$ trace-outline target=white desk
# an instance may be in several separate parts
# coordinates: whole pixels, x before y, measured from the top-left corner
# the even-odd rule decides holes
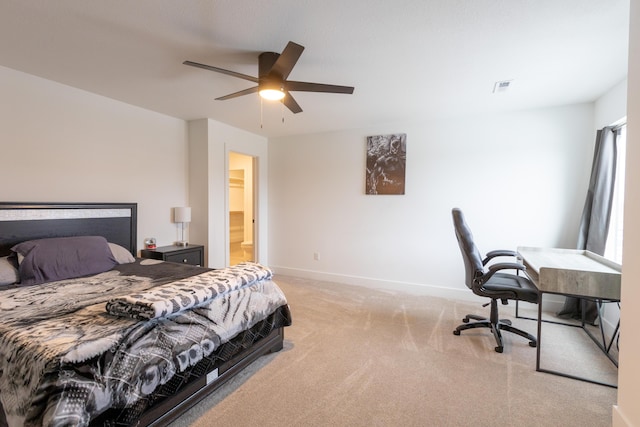
[[[540,356],[542,325],[542,303],[543,295],[547,293],[588,299],[597,301],[620,302],[621,286],[621,266],[594,253],[584,250],[546,248],[518,247],[518,253],[527,269],[526,273],[532,280],[540,292],[540,300],[538,306],[538,339],[536,365],[536,371],[546,372],[595,383],[615,387],[615,385],[574,376],[555,371],[540,368]],[[582,327],[615,364],[603,342],[602,346],[585,327],[582,321]],[[601,328],[602,335],[604,339],[604,334]]]

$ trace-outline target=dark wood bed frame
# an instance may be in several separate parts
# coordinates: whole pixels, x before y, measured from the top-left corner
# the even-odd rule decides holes
[[[44,238],[86,235],[102,235],[110,242],[116,243],[128,249],[133,255],[137,257],[137,203],[50,203],[0,202],[0,256],[8,255],[12,246],[23,241]],[[281,326],[228,361],[217,367],[217,375],[206,375],[190,382],[175,394],[148,409],[137,421],[137,426],[154,426],[165,425],[175,420],[198,402],[221,386],[254,361],[263,355],[283,349],[284,332]],[[3,408],[0,403],[0,426],[7,426]]]
[[[91,235],[98,235],[103,236],[110,242],[118,244],[128,249],[133,255],[137,257],[137,203],[22,203],[0,202],[0,256],[8,255],[12,246],[23,241],[44,238]]]

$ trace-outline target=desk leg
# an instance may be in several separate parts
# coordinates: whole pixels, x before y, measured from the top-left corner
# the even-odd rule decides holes
[[[606,352],[609,353],[614,342],[619,332],[620,324],[620,320],[619,318],[610,341],[607,347]]]
[[[573,379],[606,386],[614,388],[617,388],[617,384],[611,384],[585,378],[549,369],[541,368],[541,337],[543,320],[542,319],[542,305],[544,293],[540,292],[540,299],[538,305],[537,345],[536,352],[536,371],[560,376]],[[596,338],[592,336],[588,330],[584,328],[584,323],[581,325],[576,325],[557,322],[547,320],[546,322],[574,327],[580,327],[600,346]],[[606,354],[611,359],[613,358],[608,354]],[[614,362],[616,368],[618,364]]]
[[[538,303],[538,307],[537,330],[537,336],[536,357],[536,371],[540,371],[541,344],[542,316],[542,306],[543,294],[544,293],[540,292],[540,299]]]
[[[604,330],[602,312],[604,301],[599,299],[595,300],[597,307],[598,315],[597,319],[600,333],[600,341],[591,332],[586,326],[584,309],[585,305],[585,299],[582,299],[582,312],[581,327],[593,341],[605,354],[614,365],[618,368],[618,361],[611,355],[610,350],[619,329],[620,320],[619,319],[609,344],[607,342]],[[607,301],[611,303],[616,301]]]

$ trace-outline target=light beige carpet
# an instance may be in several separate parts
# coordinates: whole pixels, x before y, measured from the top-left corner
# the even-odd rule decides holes
[[[506,332],[504,354],[494,352],[495,343],[488,329],[474,329],[455,336],[451,333],[467,313],[489,314],[480,298],[478,304],[290,277],[276,276],[276,281],[288,297],[294,325],[285,329],[285,348],[280,352],[260,358],[223,387],[202,401],[170,426],[175,427],[192,426],[477,426],[610,426],[612,407],[616,402],[616,389],[535,371],[536,350],[522,338]],[[599,353],[580,329],[551,325],[543,329],[543,362],[550,368],[570,368],[577,374],[597,374],[606,380],[617,376],[615,367]],[[513,318],[513,307],[500,305],[501,316],[513,319],[514,325],[536,334],[536,321]]]

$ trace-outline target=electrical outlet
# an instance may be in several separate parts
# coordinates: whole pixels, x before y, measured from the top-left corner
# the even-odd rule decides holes
[[[315,261],[319,261],[320,260],[320,256],[319,252],[314,252],[313,257],[313,258]]]

